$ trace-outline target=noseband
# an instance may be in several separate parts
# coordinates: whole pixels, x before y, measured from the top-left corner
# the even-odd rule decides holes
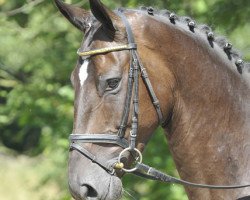
[[[142,154],[136,147],[136,142],[138,130],[138,121],[139,101],[138,97],[139,95],[138,91],[139,85],[139,71],[141,75],[157,114],[159,123],[163,126],[165,126],[162,113],[159,102],[154,91],[146,70],[141,62],[137,52],[137,47],[130,25],[122,11],[118,11],[117,13],[121,18],[126,28],[128,43],[127,45],[118,46],[82,52],[77,52],[79,56],[89,56],[107,53],[116,51],[129,50],[131,59],[128,77],[127,91],[123,113],[119,129],[116,133],[112,132],[87,134],[75,133],[70,135],[69,140],[71,141],[70,146],[70,150],[76,150],[111,174],[115,174],[115,170],[121,170],[146,178],[153,180],[158,180],[163,182],[176,183],[196,187],[216,189],[232,189],[245,187],[249,187],[250,184],[242,185],[234,185],[230,186],[214,185],[198,184],[189,182],[170,176],[142,163]],[[123,149],[118,157],[112,159],[106,162],[103,162],[81,145],[81,143],[91,143],[114,144],[119,146]],[[134,168],[130,169],[126,169],[121,161],[127,151],[136,158],[136,164]],[[134,90],[133,100],[132,123],[129,140],[125,138],[125,134],[127,127],[132,98],[132,93]]]

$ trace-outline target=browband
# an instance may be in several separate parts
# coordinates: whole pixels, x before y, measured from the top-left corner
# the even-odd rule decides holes
[[[78,55],[81,56],[88,56],[100,54],[107,53],[115,51],[130,50],[135,49],[133,50],[137,49],[137,45],[134,43],[129,43],[129,44],[112,47],[110,47],[102,48],[88,51],[84,51],[82,52],[81,53],[80,48],[77,52]]]

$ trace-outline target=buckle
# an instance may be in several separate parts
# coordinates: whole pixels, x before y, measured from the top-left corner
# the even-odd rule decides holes
[[[135,43],[129,43],[128,46],[129,49],[137,49],[137,44]]]

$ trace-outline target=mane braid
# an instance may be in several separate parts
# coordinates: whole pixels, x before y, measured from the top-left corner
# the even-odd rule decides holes
[[[242,54],[237,50],[232,47],[231,43],[229,43],[225,37],[221,36],[215,36],[212,30],[212,28],[207,25],[204,24],[200,25],[196,25],[195,21],[190,17],[184,16],[178,16],[176,15],[172,12],[166,9],[160,10],[150,7],[148,7],[142,6],[135,10],[137,10],[144,11],[148,13],[148,15],[154,16],[155,15],[163,16],[170,19],[170,20],[174,25],[176,21],[189,26],[190,31],[194,32],[194,28],[198,29],[199,30],[206,35],[211,46],[213,47],[213,43],[217,44],[226,54],[227,55],[229,60],[234,62],[235,65],[237,70],[240,74],[245,73],[250,73],[250,63],[244,63],[244,62],[242,58]],[[123,7],[121,10],[125,10]]]

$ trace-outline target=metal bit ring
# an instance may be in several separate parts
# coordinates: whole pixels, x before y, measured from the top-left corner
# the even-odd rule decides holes
[[[140,159],[136,162],[140,164],[141,162],[142,164],[142,155],[140,151],[136,148],[132,149],[128,147],[129,148],[126,148],[119,154],[118,161],[117,165],[120,165],[122,163],[121,160],[122,156],[126,151],[130,151],[133,150],[137,152],[138,156],[137,160],[138,159]],[[138,167],[136,167],[129,169],[124,168],[124,164],[123,167],[121,169],[126,172],[132,172],[138,169],[136,168]]]

